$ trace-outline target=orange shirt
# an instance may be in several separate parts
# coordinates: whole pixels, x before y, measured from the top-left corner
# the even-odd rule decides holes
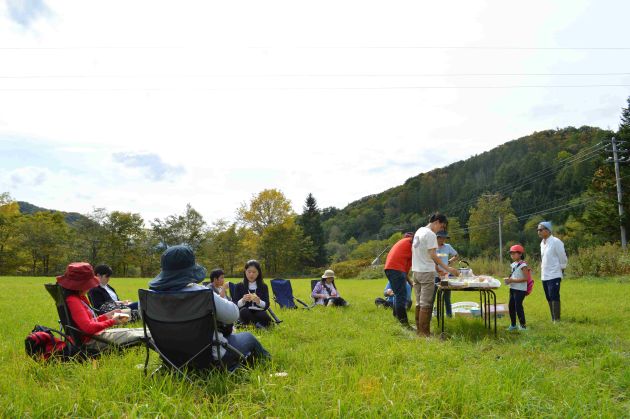
[[[388,254],[384,269],[388,269],[395,270],[407,273],[411,269],[412,261],[412,238],[403,238],[394,244]]]

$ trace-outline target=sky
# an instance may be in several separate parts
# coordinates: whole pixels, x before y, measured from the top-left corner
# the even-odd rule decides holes
[[[96,208],[140,213],[146,221],[183,213],[188,202],[211,223],[221,218],[233,221],[237,207],[264,189],[279,188],[300,214],[307,194],[312,193],[321,207],[338,207],[404,183],[406,179],[489,150],[505,142],[542,130],[585,125],[616,129],[630,93],[630,2],[624,1],[379,1],[119,1],[7,0],[0,3],[0,192],[45,208],[86,213]]]

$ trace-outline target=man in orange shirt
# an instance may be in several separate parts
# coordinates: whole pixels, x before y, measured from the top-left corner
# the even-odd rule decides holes
[[[384,268],[386,275],[390,282],[394,295],[393,313],[403,326],[412,329],[409,324],[406,309],[406,282],[411,283],[408,277],[408,273],[411,268],[412,262],[412,249],[413,233],[405,233],[404,237],[393,245],[387,256]]]

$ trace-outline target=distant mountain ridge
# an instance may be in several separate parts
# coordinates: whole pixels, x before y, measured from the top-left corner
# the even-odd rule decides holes
[[[62,213],[66,222],[70,225],[74,225],[81,220],[88,218],[83,215],[79,213],[73,212],[66,212],[48,209],[40,207],[24,201],[18,201],[20,213],[29,215],[34,214],[40,212],[52,212],[50,213],[58,212]]]
[[[603,162],[603,158],[596,145],[609,138],[613,132],[594,127],[583,126],[579,128],[569,127],[562,129],[541,131],[503,144],[493,149],[452,164],[407,179],[405,183],[377,194],[369,195],[351,203],[341,210],[326,209],[322,217],[324,229],[329,238],[331,232],[340,243],[353,237],[360,242],[378,237],[383,238],[396,231],[418,227],[426,222],[426,215],[437,210],[446,213],[450,217],[457,217],[462,226],[466,226],[470,209],[482,193],[499,193],[503,196],[511,198],[514,211],[518,217],[525,217],[530,213],[568,202],[586,191],[592,179],[594,172]],[[553,218],[563,222],[571,211],[553,214]]]

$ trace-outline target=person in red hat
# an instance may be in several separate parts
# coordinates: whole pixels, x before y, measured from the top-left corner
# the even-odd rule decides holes
[[[507,330],[509,331],[518,330],[527,330],[523,302],[527,294],[527,288],[528,274],[530,269],[525,262],[524,257],[525,251],[522,245],[517,244],[510,247],[510,255],[513,262],[511,265],[511,273],[510,277],[504,279],[506,285],[510,286],[509,308],[509,312],[511,323]],[[516,319],[517,315],[520,325],[516,326]]]
[[[57,276],[57,282],[63,289],[70,316],[73,322],[78,329],[87,334],[96,336],[114,344],[125,344],[144,339],[144,330],[140,328],[119,328],[109,329],[113,326],[125,323],[129,320],[129,316],[123,314],[121,309],[110,311],[98,316],[90,305],[86,295],[89,290],[99,285],[99,280],[95,275],[93,268],[89,263],[81,262],[75,262],[68,265],[63,276]],[[83,344],[92,349],[102,350],[109,345],[84,335]]]

